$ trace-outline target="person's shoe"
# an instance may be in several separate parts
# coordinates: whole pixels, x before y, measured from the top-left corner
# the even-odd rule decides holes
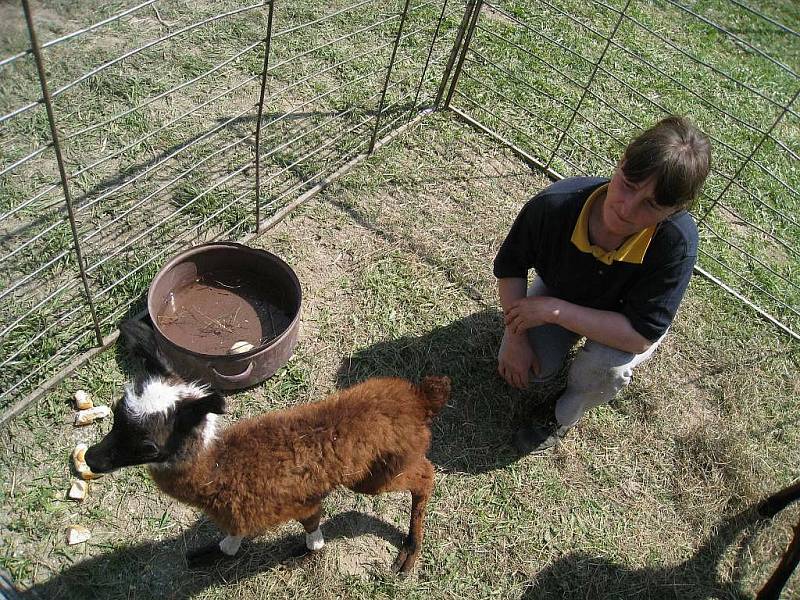
[[[515,432],[513,439],[513,446],[522,454],[537,453],[542,452],[554,446],[563,439],[570,428],[569,427],[559,426],[556,422],[544,425],[540,424],[533,424],[525,426]]]

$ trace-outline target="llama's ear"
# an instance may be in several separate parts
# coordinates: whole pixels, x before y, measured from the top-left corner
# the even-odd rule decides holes
[[[176,427],[183,432],[189,432],[202,422],[209,413],[221,414],[225,414],[225,400],[218,392],[213,392],[201,398],[181,401],[178,405]]]
[[[159,375],[163,377],[167,377],[173,374],[171,369],[160,353],[152,328],[139,320],[130,319],[120,324],[120,338],[130,356],[143,362],[145,369],[149,375]]]

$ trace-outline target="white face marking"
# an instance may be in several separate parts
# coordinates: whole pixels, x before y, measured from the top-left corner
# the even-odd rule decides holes
[[[135,418],[141,418],[148,414],[161,413],[165,414],[181,399],[201,398],[208,394],[208,389],[204,386],[194,383],[171,384],[159,377],[148,379],[144,384],[142,393],[137,395],[132,384],[125,385],[125,406],[129,415]]]
[[[227,535],[219,544],[220,550],[225,554],[229,556],[234,556],[238,551],[242,542],[243,536],[235,536]]]
[[[319,527],[313,532],[306,534],[306,545],[309,550],[314,551],[318,551],[322,549],[325,543],[322,533]]]

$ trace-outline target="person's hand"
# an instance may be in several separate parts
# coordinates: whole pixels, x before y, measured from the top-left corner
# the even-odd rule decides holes
[[[502,341],[498,357],[498,373],[512,386],[519,389],[527,388],[531,371],[538,375],[539,369],[538,360],[527,339],[527,335],[518,336],[506,331]]]
[[[510,332],[516,335],[524,333],[527,329],[554,322],[560,313],[557,304],[557,299],[545,296],[533,296],[519,299],[513,302],[505,314],[505,325]]]

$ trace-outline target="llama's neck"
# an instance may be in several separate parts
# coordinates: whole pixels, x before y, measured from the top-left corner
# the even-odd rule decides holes
[[[162,491],[178,500],[201,508],[208,499],[216,494],[218,470],[217,460],[219,440],[216,435],[216,415],[209,413],[203,430],[188,438],[168,461],[149,465],[149,470],[154,481]]]

